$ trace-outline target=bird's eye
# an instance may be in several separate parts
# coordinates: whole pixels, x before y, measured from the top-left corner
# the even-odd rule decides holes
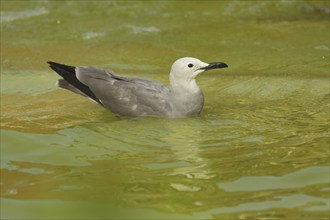
[[[189,65],[188,63],[188,67],[191,68],[194,66],[194,65],[190,63]]]

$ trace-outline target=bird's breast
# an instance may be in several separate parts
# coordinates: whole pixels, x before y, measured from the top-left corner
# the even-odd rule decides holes
[[[183,116],[198,115],[201,111],[203,107],[204,101],[204,96],[203,94],[200,90],[196,92],[191,92],[183,91],[176,93],[171,94],[172,96],[171,101],[172,99],[172,108],[175,115],[179,116]]]

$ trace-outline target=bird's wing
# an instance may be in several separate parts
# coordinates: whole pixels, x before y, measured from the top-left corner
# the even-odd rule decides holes
[[[111,111],[120,115],[134,116],[145,115],[165,115],[169,113],[171,107],[169,101],[169,89],[161,83],[146,79],[121,77],[116,75],[112,72],[91,67],[77,67],[75,69],[78,80],[88,87],[106,108],[110,109]]]
[[[52,69],[61,76],[64,78],[59,80],[58,79],[57,85],[62,88],[66,89],[79,94],[83,96],[87,97],[98,103],[102,105],[102,104],[88,87],[79,81],[76,76],[75,67],[62,64],[50,61],[46,62],[48,63],[51,69]]]

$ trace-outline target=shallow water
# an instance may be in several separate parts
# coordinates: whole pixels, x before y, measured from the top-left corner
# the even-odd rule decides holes
[[[165,1],[146,2],[96,1],[1,1],[1,218],[138,218],[233,219],[329,218],[329,1],[205,1],[201,2]],[[116,116],[80,96],[58,89],[54,85],[58,77],[47,66],[45,61],[52,60],[73,65],[92,65],[113,70],[124,75],[151,78],[167,84],[168,72],[173,60],[185,56],[194,56],[206,62],[221,61],[228,64],[230,68],[204,73],[197,80],[205,95],[205,105],[200,117],[169,119],[154,117],[129,118]]]

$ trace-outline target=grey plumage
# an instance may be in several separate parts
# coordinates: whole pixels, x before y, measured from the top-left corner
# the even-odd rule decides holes
[[[195,82],[195,77],[200,73],[206,70],[210,69],[228,67],[223,63],[212,63],[208,64],[193,58],[181,58],[172,65],[170,76],[170,87],[167,87],[160,83],[152,80],[139,78],[130,78],[115,75],[113,72],[92,67],[85,67],[81,66],[75,67],[52,62],[48,62],[51,68],[64,78],[58,81],[58,86],[81,95],[89,98],[115,113],[121,115],[132,116],[155,115],[169,117],[179,117],[199,114],[202,109],[204,100],[203,94]]]

